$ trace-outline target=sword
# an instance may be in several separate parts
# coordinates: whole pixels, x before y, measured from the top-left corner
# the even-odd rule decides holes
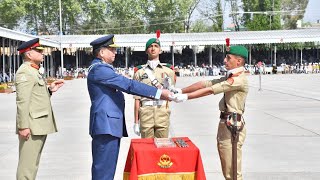
[[[232,150],[232,162],[233,176],[233,180],[237,180],[237,145],[239,138],[239,132],[237,126],[237,113],[235,112],[232,113],[233,124],[231,126],[231,134]]]
[[[163,81],[163,88],[168,90],[171,91],[170,89],[172,89],[172,85],[171,80],[169,76],[166,76]],[[166,108],[168,108],[169,101],[167,99],[166,104]]]

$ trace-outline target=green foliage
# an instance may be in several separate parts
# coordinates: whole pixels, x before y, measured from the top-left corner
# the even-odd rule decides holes
[[[273,30],[282,28],[280,23],[281,17],[284,21],[284,28],[289,29],[294,29],[298,20],[302,19],[309,0],[211,0],[201,1],[200,14],[208,20],[211,27],[209,29],[200,21],[193,23],[191,19],[194,10],[199,6],[200,0],[61,0],[62,4],[62,21],[64,34],[106,34],[110,33],[119,34],[154,33],[158,28],[164,33],[172,33],[205,31],[222,31],[223,27],[223,12],[226,5],[230,5],[231,9],[229,15],[235,25],[235,29],[239,31],[240,25],[244,25],[248,30]],[[0,0],[0,26],[12,29],[17,28],[22,29],[29,33],[37,35],[46,34],[58,34],[60,30],[59,25],[59,0]]]
[[[245,13],[243,17],[243,22],[245,26],[246,26],[248,30],[270,30],[281,29],[281,25],[280,20],[281,13],[274,13],[275,10],[275,12],[279,12],[280,10],[280,6],[281,0],[242,0],[243,4],[243,8],[244,12],[253,12],[251,13]]]
[[[287,29],[296,29],[297,27],[297,22],[298,20],[302,20],[304,16],[305,10],[308,4],[309,0],[283,0],[281,9],[282,8],[284,11],[288,11],[288,13],[287,14],[283,16],[284,24],[284,28]]]
[[[204,3],[202,3],[202,7],[200,9],[199,7],[200,14],[206,18],[207,19],[211,21],[212,26],[209,31],[216,31],[218,32],[223,30],[223,15],[222,4],[222,0],[211,0],[213,1],[208,1]]]
[[[220,27],[223,27],[223,16],[217,16],[215,19],[215,24],[213,24],[213,31],[216,32],[222,31],[222,28]],[[218,0],[215,7],[215,12],[216,10],[217,14],[223,14],[222,7],[222,5],[221,0]]]
[[[194,33],[203,32],[210,32],[210,30],[212,31],[210,26],[206,25],[209,24],[203,20],[197,20],[192,24],[191,28],[191,32],[196,32]]]
[[[106,1],[96,0],[88,0],[90,1],[86,1],[86,3],[81,3],[82,5],[83,12],[82,23],[80,27],[81,29],[79,34],[104,34],[108,33],[108,31],[105,27],[101,29],[101,25],[108,25],[107,18],[106,14],[107,12],[107,3]]]
[[[138,33],[143,33],[145,32],[144,21],[144,3],[148,3],[147,1],[125,0],[111,0],[107,2],[107,10],[108,14],[112,20],[108,27],[112,32],[113,33],[119,34]]]
[[[230,5],[231,9],[231,11],[232,13],[228,15],[231,17],[231,18],[235,26],[235,30],[238,31],[240,30],[241,18],[240,14],[238,13],[239,11],[239,7],[238,0],[229,0]]]
[[[0,0],[0,26],[8,28],[13,28],[17,26],[17,24],[21,17],[23,17],[26,12],[22,4],[23,4],[23,1],[9,0]]]

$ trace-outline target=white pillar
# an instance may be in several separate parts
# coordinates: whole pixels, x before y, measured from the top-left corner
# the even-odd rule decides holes
[[[194,67],[195,66],[197,66],[197,54],[198,46],[192,46],[193,52]]]
[[[76,69],[80,68],[79,67],[79,53],[77,47],[75,52],[76,60]]]
[[[53,63],[52,55],[52,51],[51,51],[49,56],[50,62],[50,76],[53,77],[55,76],[55,69]]]
[[[129,64],[128,66],[129,60],[130,48],[128,47],[124,47],[125,49],[124,53],[125,51],[125,68],[128,69]]]
[[[172,46],[170,46],[171,55],[172,59],[172,65],[174,68],[175,64],[174,53],[174,47]]]
[[[3,65],[2,70],[3,76],[4,78],[5,70],[5,38],[2,38],[2,42],[3,52],[2,53],[3,55],[2,64],[3,62],[2,67]]]
[[[212,68],[213,63],[212,60],[212,47],[210,44],[209,49],[209,64]]]
[[[274,62],[276,66],[277,60],[276,56],[277,52],[277,46],[275,44],[274,49]]]
[[[59,0],[59,13],[60,17],[59,15],[60,27],[60,48],[61,64],[61,76],[63,76],[63,72],[64,64],[63,55],[62,40],[62,11],[61,0]]]
[[[300,61],[302,65],[303,58],[302,45],[301,46],[300,57]]]
[[[16,59],[17,53],[16,54],[17,51],[17,45],[18,45],[17,41],[13,41],[13,73],[15,78],[16,68],[16,63],[17,57]]]
[[[17,67],[20,67],[21,56],[17,53],[17,62]],[[17,46],[18,48],[19,43],[17,40]],[[16,48],[16,52],[17,52],[17,48]]]
[[[9,48],[8,46],[9,54],[8,52],[9,64],[9,73],[8,71],[9,75],[9,79],[11,80],[9,80],[11,83],[12,79],[12,42],[11,44],[12,40],[10,38],[9,40],[9,46],[8,44]]]
[[[252,55],[251,50],[252,52],[252,47],[253,46],[249,45],[249,65],[253,64],[252,63]]]

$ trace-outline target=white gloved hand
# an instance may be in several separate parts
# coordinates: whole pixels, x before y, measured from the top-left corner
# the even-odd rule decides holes
[[[182,94],[182,89],[173,87],[169,90],[172,92],[176,94],[179,93],[177,94]]]
[[[169,99],[175,101],[173,102],[179,103],[184,102],[188,100],[188,95],[186,94],[175,94],[171,96],[170,95]]]
[[[134,123],[133,129],[135,134],[138,136],[140,136],[140,128],[139,123]]]

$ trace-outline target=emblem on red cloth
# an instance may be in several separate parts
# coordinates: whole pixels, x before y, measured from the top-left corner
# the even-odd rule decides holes
[[[170,168],[173,164],[173,162],[171,162],[171,159],[168,155],[164,154],[160,157],[159,163],[158,161],[158,166],[160,166],[162,168]]]

